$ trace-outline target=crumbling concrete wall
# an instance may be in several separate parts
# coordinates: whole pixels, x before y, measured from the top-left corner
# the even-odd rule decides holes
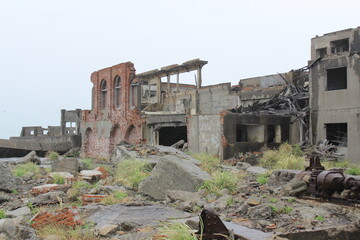
[[[312,131],[311,136],[314,144],[320,140],[331,137],[326,135],[326,131],[327,124],[339,124],[343,123],[347,124],[346,138],[340,146],[341,152],[345,154],[345,158],[353,162],[359,162],[358,157],[360,153],[359,137],[360,135],[360,100],[359,96],[360,88],[360,54],[355,52],[360,50],[360,27],[353,29],[349,29],[327,34],[321,37],[312,38],[311,53],[311,59],[310,63],[314,62],[320,54],[319,49],[324,49],[322,58],[315,63],[310,69],[310,74],[309,72],[311,96],[310,100],[311,112],[311,125]],[[346,68],[345,76],[346,80],[337,79],[337,81],[344,81],[343,85],[336,89],[328,89],[329,79],[329,71],[339,68]],[[344,39],[349,39],[349,47],[348,51],[338,52],[331,43]]]
[[[190,152],[201,152],[208,153],[214,155],[221,156],[222,152],[221,140],[222,132],[222,128],[223,128],[221,120],[221,114],[209,114],[207,115],[193,115],[187,117],[188,134],[188,138],[189,148]]]

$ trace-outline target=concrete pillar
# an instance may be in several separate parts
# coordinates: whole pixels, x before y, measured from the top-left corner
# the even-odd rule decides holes
[[[170,77],[172,76],[168,75],[167,76],[167,81],[168,89],[168,93],[171,93],[170,81]]]
[[[179,73],[177,73],[177,79],[176,92],[179,92]]]
[[[199,66],[197,70],[197,87],[198,89],[201,88],[202,82],[201,67]]]
[[[157,86],[156,84],[157,88],[156,90],[157,102],[160,103],[161,103],[161,77],[158,77]]]
[[[65,109],[61,109],[61,135],[65,135],[66,122],[65,121],[65,114],[66,110]]]
[[[281,143],[281,127],[280,125],[276,125],[275,128],[275,143]]]

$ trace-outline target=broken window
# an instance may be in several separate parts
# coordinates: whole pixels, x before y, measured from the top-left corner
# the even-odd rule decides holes
[[[106,81],[104,80],[102,80],[100,85],[101,87],[101,92],[100,105],[101,109],[105,109],[106,104],[106,100],[107,90]]]
[[[185,140],[183,141],[187,142],[187,130],[186,126],[181,126],[177,127],[164,127],[160,128],[159,133],[159,144],[165,146],[170,146],[177,142],[181,140]]]
[[[344,147],[348,146],[347,145],[347,123],[332,123],[330,124],[325,124],[326,130],[326,139],[329,140],[329,143],[339,146]]]
[[[137,105],[137,89],[138,85],[136,84],[131,84],[130,87],[130,106],[132,106],[132,107]]]
[[[44,129],[43,131],[43,135],[48,135],[49,131]]]
[[[327,55],[327,48],[319,48],[321,49],[316,49],[316,53],[317,57],[323,57]]]
[[[114,80],[114,104],[115,108],[120,108],[121,94],[121,78],[118,76],[116,76]]]
[[[339,68],[327,69],[327,83],[326,90],[329,91],[334,90],[347,89],[347,67],[341,67]]]
[[[34,130],[30,130],[30,135],[35,135],[35,131]]]
[[[155,97],[156,96],[156,92],[157,88],[156,84],[151,84],[150,87],[150,97]]]
[[[338,53],[342,52],[349,51],[349,39],[347,38],[345,39],[343,39],[335,41],[330,42],[331,49],[331,53]]]
[[[247,140],[247,129],[245,125],[236,125],[236,142],[246,142]]]

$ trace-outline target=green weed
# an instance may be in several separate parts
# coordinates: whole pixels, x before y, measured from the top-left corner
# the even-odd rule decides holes
[[[278,150],[271,150],[265,151],[261,159],[260,160],[260,165],[266,168],[273,169],[295,169],[300,170],[304,168],[305,159],[300,153],[295,146],[295,150],[294,151],[294,147],[287,143],[283,143],[279,148]]]
[[[0,209],[0,219],[6,218],[6,214],[4,210],[2,209]]]
[[[59,158],[59,154],[57,152],[51,151],[49,152],[47,152],[46,157],[50,160],[52,161],[60,159]]]
[[[150,175],[151,169],[150,165],[145,161],[136,159],[126,159],[117,164],[115,175],[114,178],[115,182],[120,183],[132,188],[137,189],[140,182],[144,180],[144,179]]]
[[[319,221],[323,221],[326,219],[322,216],[316,216],[315,219]]]
[[[259,175],[256,180],[257,180],[257,182],[261,185],[263,185],[267,183],[269,178],[265,175]]]
[[[198,239],[194,231],[187,225],[183,223],[175,222],[171,223],[165,223],[159,230],[159,234],[161,237],[156,239],[161,240],[198,240]]]
[[[53,181],[53,183],[58,184],[64,184],[65,182],[65,178],[58,174],[54,174],[52,177]]]
[[[12,172],[14,176],[19,177],[21,177],[25,175],[26,173],[31,172],[34,174],[37,174],[41,172],[41,169],[36,164],[32,163],[24,163],[26,164],[17,165]]]
[[[217,168],[220,164],[220,159],[212,155],[204,153],[201,153],[197,154],[192,154],[192,158],[193,157],[201,162],[201,163],[200,167],[205,171],[209,173],[212,173],[217,170]]]
[[[214,193],[218,195],[221,190],[225,188],[229,190],[232,194],[236,193],[236,187],[238,179],[238,176],[234,173],[226,171],[217,171],[212,174],[213,179],[205,181],[203,185],[199,188],[201,189],[205,189],[208,193]]]
[[[94,159],[90,158],[86,158],[79,160],[84,164],[86,169],[91,170],[95,168],[94,161]]]

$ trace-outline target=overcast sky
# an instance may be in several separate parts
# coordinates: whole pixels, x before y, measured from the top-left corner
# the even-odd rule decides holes
[[[210,61],[203,69],[203,84],[208,85],[223,82],[238,83],[239,79],[284,72],[305,66],[310,57],[310,39],[316,35],[322,35],[329,32],[360,26],[360,0],[317,0],[313,1],[265,0],[242,1],[238,0],[109,0],[63,0],[59,1],[39,0],[0,0],[0,138],[19,136],[22,126],[56,126],[60,124],[60,109],[89,109],[91,104],[91,89],[90,74],[97,70],[123,62],[132,61],[138,73],[197,58]],[[194,76],[188,76],[192,82]]]

